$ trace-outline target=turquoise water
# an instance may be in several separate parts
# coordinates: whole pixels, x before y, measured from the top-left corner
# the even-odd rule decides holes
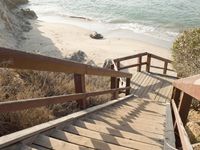
[[[39,0],[31,0],[29,5],[27,6],[34,10],[35,10],[39,17],[46,16],[50,16],[50,15],[63,17],[64,16],[76,16],[88,18],[101,22],[108,24],[114,25],[116,30],[117,28],[121,29],[125,29],[130,30],[137,33],[154,33],[161,37],[160,33],[164,34],[170,37],[174,37],[180,32],[188,28],[196,27],[200,27],[200,10],[199,8],[200,4],[200,0],[122,0],[60,0],[47,0],[43,1]]]

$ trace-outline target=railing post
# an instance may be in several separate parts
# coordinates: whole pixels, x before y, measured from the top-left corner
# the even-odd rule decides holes
[[[186,93],[183,93],[183,95],[179,103],[178,110],[182,121],[184,126],[186,125],[186,123],[189,111],[192,101],[192,97]]]
[[[115,77],[111,77],[111,89],[116,89],[118,86],[118,82],[119,80]],[[112,99],[117,99],[118,97],[118,90],[117,92],[113,92],[112,98],[110,99],[114,100]],[[114,65],[111,65],[111,69],[115,70],[114,69]]]
[[[116,64],[118,72],[120,69],[120,62],[119,60]]]
[[[168,62],[165,61],[164,63],[164,67],[163,74],[167,74]]]
[[[130,78],[126,78],[126,87],[130,87],[131,78],[130,80]],[[130,93],[130,89],[126,89],[126,95],[129,95]]]
[[[139,72],[141,72],[141,66],[142,60],[142,56],[139,56],[138,59],[138,65],[139,63],[137,70]]]
[[[146,68],[146,72],[150,72],[151,60],[151,54],[147,54],[147,61]]]
[[[177,107],[179,106],[179,105],[181,93],[181,90],[178,89],[174,87],[173,89],[172,98],[172,100],[173,98]]]
[[[85,83],[85,75],[79,74],[74,74],[74,78],[75,90],[76,93],[85,93],[86,92]],[[81,99],[77,101],[78,105],[79,105],[80,109],[85,109],[86,107],[86,99]]]

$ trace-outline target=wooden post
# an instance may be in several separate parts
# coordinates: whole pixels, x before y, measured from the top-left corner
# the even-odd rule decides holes
[[[130,87],[130,83],[131,79],[130,78],[126,78],[126,87]],[[126,95],[129,95],[130,93],[130,89],[126,89]]]
[[[180,90],[176,88],[175,89],[173,98],[177,107],[179,106],[180,98],[181,94],[181,90]]]
[[[168,62],[165,61],[164,63],[164,67],[163,74],[167,74]]]
[[[117,65],[117,69],[119,72],[120,68],[120,61],[118,61],[116,65]]]
[[[151,60],[151,54],[147,54],[147,61],[146,68],[146,72],[150,72]]]
[[[119,86],[120,82],[120,78],[117,78],[117,88],[119,88],[120,84]]]
[[[75,90],[76,93],[85,93],[86,92],[85,85],[85,75],[79,74],[74,74],[74,78]],[[77,101],[78,105],[79,105],[80,109],[85,109],[86,107],[86,99],[81,99]]]
[[[115,77],[111,77],[111,89],[116,89],[118,85],[118,79]],[[114,92],[111,99],[114,100],[112,99],[117,99],[118,97],[118,92]],[[114,65],[111,65],[111,69],[115,70],[114,69]]]
[[[141,66],[142,60],[142,56],[139,56],[138,59],[138,65],[139,63],[137,70],[139,72],[141,72]]]
[[[186,123],[189,111],[192,101],[193,98],[189,95],[187,93],[183,93],[182,99],[180,101],[178,108],[179,113],[184,126],[186,125]]]
[[[177,109],[180,101],[181,91],[178,89],[174,87],[173,90],[172,97],[170,98],[175,100],[174,101],[177,107]],[[172,117],[174,129],[178,130],[177,129],[176,126],[176,122],[175,117],[173,111],[172,113]],[[172,108],[172,105],[171,106]]]

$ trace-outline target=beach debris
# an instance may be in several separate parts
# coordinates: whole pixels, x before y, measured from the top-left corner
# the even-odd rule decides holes
[[[85,52],[84,52],[80,50],[76,52],[75,52],[70,56],[65,58],[65,59],[77,62],[87,64],[93,66],[97,66],[94,61],[89,59]]]
[[[90,34],[90,37],[94,39],[103,39],[103,35],[99,34],[101,33],[93,32],[95,33]]]

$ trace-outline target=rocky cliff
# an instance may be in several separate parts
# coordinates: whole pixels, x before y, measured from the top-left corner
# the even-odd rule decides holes
[[[23,40],[23,32],[25,31],[29,31],[31,28],[30,24],[27,20],[27,14],[34,13],[29,10],[26,10],[19,8],[20,5],[29,2],[26,0],[0,0],[0,47],[15,48],[20,48],[20,41]]]

